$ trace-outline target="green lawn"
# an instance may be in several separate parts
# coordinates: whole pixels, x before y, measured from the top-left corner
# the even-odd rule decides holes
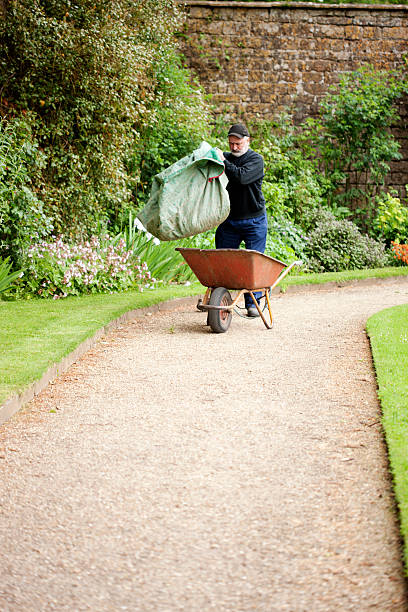
[[[204,292],[200,284],[196,283],[189,286],[171,286],[143,292],[127,292],[115,294],[102,294],[57,300],[35,300],[11,302],[0,301],[0,405],[10,396],[25,389],[32,382],[39,379],[49,366],[58,362],[77,347],[81,342],[90,337],[99,329],[117,317],[130,310],[147,306],[177,297],[183,297]]]
[[[283,290],[290,285],[320,284],[329,282],[342,283],[357,280],[361,280],[369,278],[386,278],[396,276],[408,276],[408,266],[391,267],[367,270],[350,270],[339,272],[313,273],[299,275],[291,274],[282,281],[281,286]]]
[[[381,311],[370,318],[367,323],[367,331],[370,338],[379,389],[378,393],[383,413],[382,420],[388,451],[391,470],[394,483],[394,489],[400,515],[401,532],[404,540],[404,552],[405,566],[408,574],[408,304]]]

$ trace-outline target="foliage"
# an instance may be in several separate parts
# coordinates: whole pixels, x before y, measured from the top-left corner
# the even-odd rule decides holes
[[[288,115],[283,114],[274,121],[263,122],[255,124],[251,127],[254,148],[263,156],[265,165],[265,174],[263,186],[263,191],[266,201],[266,205],[273,215],[290,217],[295,224],[301,222],[302,216],[305,210],[316,207],[322,202],[322,186],[319,181],[316,161],[312,159],[307,159],[298,145],[296,132],[291,119]]]
[[[337,219],[329,210],[322,210],[313,218],[314,226],[309,233],[309,238],[305,250],[308,260],[308,269],[314,272],[326,272],[352,269],[375,268],[384,266],[390,263],[390,258],[385,249],[385,245],[378,242],[366,235],[361,233],[356,225],[350,221]]]
[[[215,234],[216,230],[214,229],[212,230],[207,230],[207,231],[197,235],[180,241],[182,243],[177,246],[183,246],[192,248],[211,249],[215,249]]]
[[[387,193],[377,199],[377,212],[373,222],[373,230],[376,236],[389,244],[393,241],[400,242],[408,241],[408,210],[407,206],[403,205],[397,196]]]
[[[131,154],[127,161],[127,166],[129,173],[133,178],[133,195],[139,207],[145,202],[148,196],[153,176],[193,151],[204,140],[208,138],[208,131],[211,120],[210,114],[205,102],[202,89],[197,82],[193,80],[187,69],[183,67],[181,58],[174,51],[170,52],[160,65],[156,66],[156,82],[154,103],[148,124],[141,130],[140,137],[136,142]]]
[[[189,238],[185,238],[177,241],[161,242],[144,231],[138,230],[131,248],[134,254],[147,264],[150,271],[155,278],[164,282],[168,282],[187,283],[195,280],[195,275],[186,262],[180,253],[176,251],[176,247],[197,248],[215,248],[215,230],[210,230],[195,236]]]
[[[35,192],[32,185],[32,178],[38,171],[41,166],[43,157],[39,151],[37,143],[33,139],[29,124],[25,119],[15,119],[7,122],[0,119],[0,256],[8,255],[17,261],[26,250],[33,238],[43,238],[52,231],[52,226],[51,222],[44,213],[42,204]]]
[[[31,246],[28,251],[26,269],[22,282],[25,294],[42,297],[51,297],[55,299],[72,295],[121,291],[137,287],[141,289],[151,286],[155,281],[151,276],[146,264],[133,255],[131,251],[127,250],[124,239],[114,240],[107,235],[98,237],[94,236],[89,240],[76,245],[65,243],[60,237],[51,242],[42,242]]]
[[[191,270],[187,265],[179,252],[175,250],[176,246],[182,246],[178,243],[170,242],[161,242],[157,245],[152,237],[147,237],[145,233],[139,231],[137,238],[133,246],[133,253],[137,254],[149,267],[156,278],[165,282],[177,282],[181,283],[194,280],[195,276]]]
[[[193,280],[195,277],[191,270],[187,265],[179,252],[175,250],[176,246],[192,246],[192,240],[188,239],[176,242],[161,242],[148,233],[137,218],[130,212],[128,218],[128,222],[124,229],[118,234],[117,239],[123,239],[126,250],[145,263],[154,278],[164,282],[171,282],[176,281],[180,283]]]
[[[267,242],[265,252],[268,255],[288,263],[299,260],[306,260],[305,252],[306,244],[308,239],[301,230],[288,219],[283,217],[277,218],[273,218],[269,212]]]
[[[0,294],[7,290],[11,286],[14,281],[22,275],[22,270],[11,272],[12,265],[9,261],[9,257],[4,260],[0,259]]]
[[[48,216],[53,217],[55,232],[71,236],[84,236],[96,231],[96,219],[106,217],[116,222],[125,207],[132,205],[144,160],[143,155],[135,156],[135,151],[142,151],[147,134],[151,129],[153,142],[161,140],[154,132],[162,133],[172,97],[184,86],[184,94],[177,98],[178,109],[174,116],[173,142],[178,141],[175,127],[183,114],[182,107],[188,101],[180,130],[183,134],[195,131],[195,124],[204,104],[197,87],[190,88],[185,74],[175,59],[175,33],[183,19],[182,7],[174,0],[145,0],[139,3],[128,0],[110,0],[98,3],[88,0],[78,3],[51,0],[46,3],[29,0],[17,0],[5,4],[3,17],[0,23],[0,79],[2,83],[1,113],[9,117],[26,115],[43,155],[44,162],[40,177],[36,182]]]
[[[25,260],[25,271],[18,283],[9,293],[7,297],[51,297],[55,299],[72,295],[81,295],[89,293],[113,292],[122,291],[138,287],[142,289],[156,286],[160,282],[190,283],[196,279],[194,274],[175,246],[200,246],[211,243],[215,232],[207,232],[202,235],[176,242],[161,242],[145,231],[136,217],[129,213],[128,222],[122,231],[113,238],[102,229],[99,235],[79,243],[66,243],[61,237],[48,241],[37,242],[29,247]]]
[[[314,142],[321,161],[321,169],[327,181],[327,198],[329,204],[347,206],[362,227],[367,227],[373,214],[374,196],[384,182],[391,160],[400,158],[399,145],[389,130],[398,117],[394,104],[407,90],[407,84],[400,73],[377,71],[369,66],[364,66],[354,72],[342,75],[338,87],[332,87],[321,103],[319,119],[306,121],[305,128],[309,137]]]
[[[275,215],[290,217],[296,223],[302,225],[304,216],[308,211],[322,206],[329,207],[338,218],[350,217],[366,231],[374,214],[375,204],[374,196],[380,192],[391,160],[400,158],[399,145],[388,129],[399,119],[394,104],[408,89],[407,82],[399,72],[378,71],[369,66],[364,66],[354,72],[343,74],[338,86],[331,88],[321,103],[318,117],[308,119],[299,126],[295,126],[292,118],[285,113],[273,121],[255,123],[250,126],[254,148],[263,155],[265,162],[265,176],[263,189],[267,205]]]
[[[64,235],[63,244],[84,244],[88,235],[101,236],[100,227],[109,227],[112,235],[120,233],[132,258],[141,257],[155,278],[178,282],[194,278],[172,242],[158,244],[138,230],[131,230],[127,214],[145,203],[153,175],[191,151],[205,137],[210,119],[201,88],[193,81],[176,52],[173,34],[183,21],[180,5],[173,0],[149,0],[137,3],[126,0],[112,0],[96,5],[88,0],[80,4],[18,0],[5,5],[5,19],[0,24],[0,78],[4,84],[0,110],[7,117],[0,126],[0,256],[11,255],[15,263],[23,262],[32,239],[39,244],[54,230]],[[319,120],[309,120],[297,129],[289,115],[251,126],[254,148],[264,156],[266,173],[263,188],[271,218],[266,251],[283,260],[304,259],[311,243],[305,239],[304,230],[323,235],[323,228],[308,224],[308,218],[327,203],[338,218],[352,214],[363,227],[373,215],[374,195],[381,187],[390,159],[398,157],[398,145],[386,131],[397,116],[393,104],[407,87],[396,75],[364,68],[344,76],[338,88],[331,91],[322,103]],[[344,266],[376,265],[382,260],[376,242],[353,247],[349,225],[331,227],[332,241],[345,251],[331,258],[321,256],[316,236],[312,260],[317,269],[339,269],[334,258]],[[404,238],[404,210],[392,196],[382,197],[373,235],[388,241]],[[213,232],[188,241],[191,246],[213,246]],[[372,262],[361,254],[371,250]],[[361,235],[356,242],[361,245],[368,239]],[[63,286],[50,278],[51,286]],[[121,279],[116,288],[127,286]],[[353,252],[345,253],[348,244]]]

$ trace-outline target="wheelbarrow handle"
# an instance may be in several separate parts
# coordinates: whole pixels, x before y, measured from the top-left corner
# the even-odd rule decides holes
[[[291,270],[294,266],[301,266],[303,262],[299,260],[292,263],[287,267],[283,270],[277,279],[270,288],[270,293],[276,287]]]

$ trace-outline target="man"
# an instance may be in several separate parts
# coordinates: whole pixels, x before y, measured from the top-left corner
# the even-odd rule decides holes
[[[229,182],[227,186],[230,202],[230,213],[227,219],[217,228],[215,236],[216,248],[238,248],[243,240],[245,247],[263,253],[266,245],[267,231],[267,221],[264,197],[262,193],[262,183],[264,175],[264,163],[261,155],[250,149],[250,140],[249,133],[245,125],[235,124],[229,130],[228,137],[230,152],[224,153],[219,149],[217,149],[219,156],[224,162],[225,172]],[[248,316],[253,317],[260,316],[249,294],[245,294],[245,305]],[[255,293],[255,297],[259,303],[260,293]]]

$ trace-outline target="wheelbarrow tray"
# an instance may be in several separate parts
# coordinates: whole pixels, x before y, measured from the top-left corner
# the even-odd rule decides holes
[[[257,251],[244,249],[205,249],[176,247],[182,255],[203,286],[212,288],[221,287],[238,290],[243,289],[254,290],[273,286],[283,270],[287,268],[287,264]]]

